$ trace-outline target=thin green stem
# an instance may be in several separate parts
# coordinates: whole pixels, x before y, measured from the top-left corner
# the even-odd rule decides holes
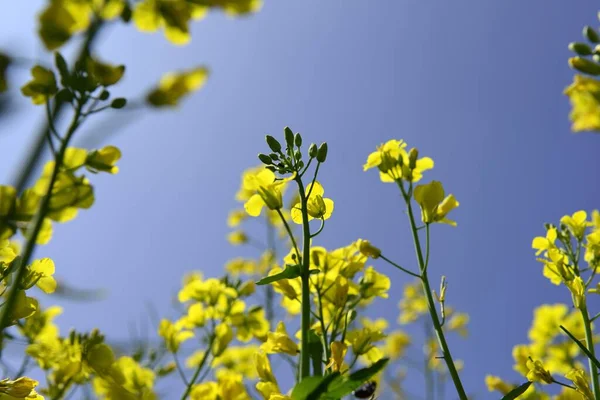
[[[552,382],[561,386],[569,388],[575,390],[577,390],[576,387],[572,386],[556,380],[554,379],[553,378]]]
[[[425,367],[424,372],[426,395],[426,400],[433,400],[434,392],[434,381],[433,372],[431,368],[429,368],[429,354],[425,351]],[[425,330],[425,336],[428,343],[431,339],[431,333],[429,327],[427,323],[424,324]]]
[[[0,332],[3,332],[4,328],[8,326],[10,322],[11,314],[15,304],[18,292],[20,289],[19,285],[25,275],[26,267],[29,263],[35,248],[37,239],[49,207],[52,191],[63,163],[67,147],[72,137],[79,125],[83,102],[79,102],[71,123],[56,157],[54,166],[46,192],[41,201],[32,224],[27,231],[27,240],[22,257],[16,267],[16,276],[10,289],[0,317]],[[0,352],[2,348],[3,333],[0,337]]]
[[[592,331],[591,327],[591,323],[588,312],[587,307],[583,307],[580,311],[582,316],[583,321],[585,330],[585,335],[586,345],[590,353],[595,357],[595,349],[593,340],[594,340]],[[592,387],[595,399],[598,400],[600,399],[600,381],[598,375],[598,370],[592,359],[588,359],[589,365],[590,374],[592,382]]]
[[[319,321],[321,326],[323,342],[323,346],[325,353],[327,361],[330,359],[330,350],[328,341],[327,328],[326,330],[323,314],[323,308],[322,299],[321,288],[317,288],[317,296],[319,308]]]
[[[272,285],[265,285],[266,309],[266,317],[270,324],[273,325],[275,316],[274,303],[274,290]],[[269,218],[267,216],[266,220],[267,226],[267,242],[268,248],[274,261],[277,259],[277,256],[275,240],[275,230],[273,225],[269,222]]]
[[[300,255],[299,248],[290,227],[282,213],[280,209],[279,209],[277,210],[276,210],[281,219],[288,234],[291,240],[297,256],[298,257],[298,261],[299,263],[301,258]]]
[[[379,257],[390,264],[391,265],[412,276],[420,279],[421,277],[420,275],[413,272],[409,270],[402,267],[389,259],[382,254]]]
[[[186,377],[183,369],[178,358],[176,353],[173,353],[174,363],[175,361],[176,368],[184,384],[187,386],[189,383]]]
[[[464,389],[454,362],[448,345],[437,313],[436,308],[427,274],[426,266],[422,250],[412,207],[411,199],[405,190],[402,183],[398,181],[398,185],[402,193],[404,199],[407,206],[410,225],[412,233],[415,250],[421,273],[421,279],[424,293],[426,297],[431,318],[437,338],[443,353],[443,357],[447,366],[460,400],[469,400]]]
[[[205,365],[209,355],[211,351],[215,340],[216,340],[216,335],[214,331],[210,337],[208,345],[206,350],[204,353],[202,358],[193,375],[191,379],[187,385],[184,393],[181,398],[181,400],[185,400],[189,395],[192,389],[192,388],[199,376],[201,371]]]
[[[319,168],[321,163],[319,162],[318,162],[316,167],[315,170],[312,181],[311,180],[310,188],[306,196],[307,199],[310,198],[314,185],[315,182],[318,174]]]
[[[322,217],[321,222],[321,224],[319,228],[315,233],[311,234],[311,238],[313,238],[317,236],[321,233],[324,228],[325,222],[325,221]]]
[[[301,316],[301,343],[300,366],[300,379],[310,376],[310,356],[308,352],[309,345],[308,342],[308,333],[310,329],[310,315],[311,311],[310,298],[310,274],[309,270],[310,266],[310,244],[311,236],[308,218],[307,203],[308,198],[306,195],[304,186],[301,179],[297,178],[296,181],[298,185],[301,202],[302,210],[303,246],[303,250],[301,278],[302,285]]]

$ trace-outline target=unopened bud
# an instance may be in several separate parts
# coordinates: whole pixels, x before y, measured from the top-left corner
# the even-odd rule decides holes
[[[600,66],[594,62],[584,58],[577,56],[579,57],[573,57],[569,59],[569,65],[573,68],[579,71],[587,74],[596,76],[600,74]]]
[[[266,135],[266,141],[271,150],[276,153],[281,151],[281,144],[273,137],[269,135]]]
[[[285,139],[286,143],[289,148],[293,148],[294,142],[294,136],[293,132],[289,127],[285,127],[284,129]]]
[[[309,157],[314,158],[317,156],[318,149],[317,148],[316,144],[312,143],[309,147],[308,153]]]
[[[418,151],[416,148],[412,148],[409,152],[409,156],[408,154],[409,160],[409,168],[411,169],[415,169],[418,156]]]
[[[301,133],[296,133],[294,138],[294,142],[297,147],[301,147],[302,143],[302,138],[300,134]]]
[[[594,29],[589,26],[585,26],[583,29],[583,36],[588,40],[593,43],[598,43],[600,42],[600,38],[598,34]]]
[[[259,160],[263,163],[268,165],[272,164],[272,160],[271,159],[268,155],[262,153],[258,155]]]
[[[328,150],[327,143],[325,142],[323,142],[319,147],[318,149],[316,158],[318,162],[322,163],[325,162],[327,155]]]
[[[587,56],[592,54],[592,49],[587,44],[579,42],[573,42],[568,45],[569,50],[570,50],[581,56]]]

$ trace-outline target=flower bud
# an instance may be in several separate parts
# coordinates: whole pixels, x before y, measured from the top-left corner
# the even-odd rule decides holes
[[[273,137],[269,135],[266,135],[266,141],[271,150],[276,153],[281,151],[281,144]]]
[[[111,108],[116,109],[120,109],[126,106],[127,100],[124,98],[115,98],[111,103]]]
[[[592,54],[592,49],[587,44],[579,42],[573,42],[568,45],[569,50],[570,50],[581,56],[587,56]]]
[[[411,170],[416,168],[416,164],[418,156],[418,151],[416,148],[412,148],[409,152],[409,167]]]
[[[600,42],[600,38],[598,34],[594,29],[589,26],[585,26],[583,29],[583,36],[588,40],[593,43],[598,43]]]
[[[578,56],[579,57],[573,57],[569,59],[569,65],[573,68],[579,71],[587,74],[596,76],[600,74],[600,66],[592,61]]]
[[[359,248],[359,252],[363,255],[370,258],[375,259],[379,258],[381,254],[381,250],[378,248],[374,246],[367,240],[365,240],[359,239],[359,243],[358,244]]]
[[[312,143],[309,147],[308,153],[309,155],[309,157],[314,158],[317,156],[317,152],[318,150],[316,144]]]
[[[262,153],[258,155],[259,160],[263,163],[268,165],[272,164],[272,160],[271,159],[268,155]]]
[[[296,133],[294,138],[294,142],[297,147],[301,147],[302,143],[302,138],[300,134],[301,133]]]
[[[328,150],[327,143],[325,142],[323,142],[319,147],[318,149],[316,158],[318,162],[322,163],[325,162],[327,155]]]
[[[294,144],[294,136],[293,132],[289,127],[285,127],[284,130],[285,135],[285,139],[286,143],[289,148],[293,148]]]

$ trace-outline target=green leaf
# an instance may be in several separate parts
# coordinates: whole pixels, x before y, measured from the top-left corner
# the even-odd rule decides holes
[[[293,400],[319,400],[323,394],[326,394],[328,387],[332,381],[340,377],[339,371],[327,376],[314,376],[305,378],[293,388],[291,396]]]
[[[600,368],[600,361],[597,360],[587,348],[584,344],[572,335],[565,327],[561,325],[560,328],[575,342],[591,361],[595,364],[597,368]]]
[[[316,390],[325,378],[326,377],[320,376],[313,376],[311,377],[306,377],[293,388],[291,395],[292,400],[307,400],[308,396]]]
[[[337,400],[351,393],[357,389],[383,369],[389,361],[389,358],[384,358],[365,368],[364,368],[352,373],[348,376],[340,376],[331,383],[323,399],[330,400]]]
[[[257,285],[263,285],[271,283],[276,282],[283,279],[293,279],[301,276],[301,265],[286,265],[284,270],[279,273],[265,277],[256,282]]]
[[[532,382],[528,381],[523,384],[510,391],[509,393],[504,396],[501,400],[512,400],[516,399],[526,391],[532,383]]]

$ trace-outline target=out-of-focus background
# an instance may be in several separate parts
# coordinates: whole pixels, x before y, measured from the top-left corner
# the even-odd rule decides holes
[[[337,206],[317,244],[330,248],[341,247],[360,237],[369,239],[402,265],[414,265],[413,247],[396,187],[379,182],[376,172],[363,173],[362,166],[371,150],[390,138],[403,139],[437,162],[425,178],[439,180],[460,200],[460,208],[452,212],[459,227],[434,226],[430,274],[435,283],[442,273],[449,278],[448,303],[471,316],[469,340],[451,339],[454,356],[465,361],[464,384],[479,398],[495,398],[484,389],[484,373],[493,373],[517,381],[522,380],[512,369],[511,346],[526,342],[533,308],[543,303],[570,302],[567,291],[554,288],[542,274],[531,247],[532,237],[544,234],[543,222],[556,222],[564,214],[598,207],[599,138],[593,134],[570,134],[568,99],[561,93],[574,74],[567,66],[568,42],[580,39],[582,25],[597,25],[597,1],[549,2],[540,0],[470,1],[267,1],[260,13],[235,20],[216,13],[192,25],[192,43],[175,48],[160,34],[145,34],[119,23],[103,33],[97,51],[103,60],[127,65],[126,77],[113,91],[115,95],[143,94],[164,72],[204,64],[213,71],[206,86],[174,111],[136,113],[133,121],[114,111],[118,127],[104,125],[106,114],[83,130],[78,144],[91,147],[109,143],[121,147],[123,155],[118,176],[93,176],[97,203],[72,222],[55,228],[55,239],[36,254],[54,258],[58,275],[77,288],[110,288],[104,301],[88,303],[43,298],[45,306],[55,302],[66,306],[58,322],[63,329],[100,327],[112,340],[128,340],[133,324],[139,329],[150,304],[162,316],[173,316],[172,300],[186,271],[201,270],[207,276],[221,276],[224,263],[235,256],[252,254],[252,250],[235,248],[226,243],[228,211],[237,206],[234,197],[242,170],[257,164],[256,153],[266,150],[264,134],[281,135],[286,124],[302,133],[306,142],[328,141],[330,152],[319,179]],[[15,95],[11,114],[0,124],[0,182],[11,183],[43,117],[42,109]],[[36,36],[36,15],[44,1],[6,3],[0,16],[0,48],[17,56],[51,62]],[[396,321],[398,300],[407,277],[380,262],[374,265],[392,275],[391,299],[379,302],[378,315]],[[11,74],[14,92],[30,78],[27,69]],[[407,387],[421,393],[422,380],[416,373],[407,381]],[[421,333],[418,326],[407,331]],[[73,54],[72,44],[64,52]]]

